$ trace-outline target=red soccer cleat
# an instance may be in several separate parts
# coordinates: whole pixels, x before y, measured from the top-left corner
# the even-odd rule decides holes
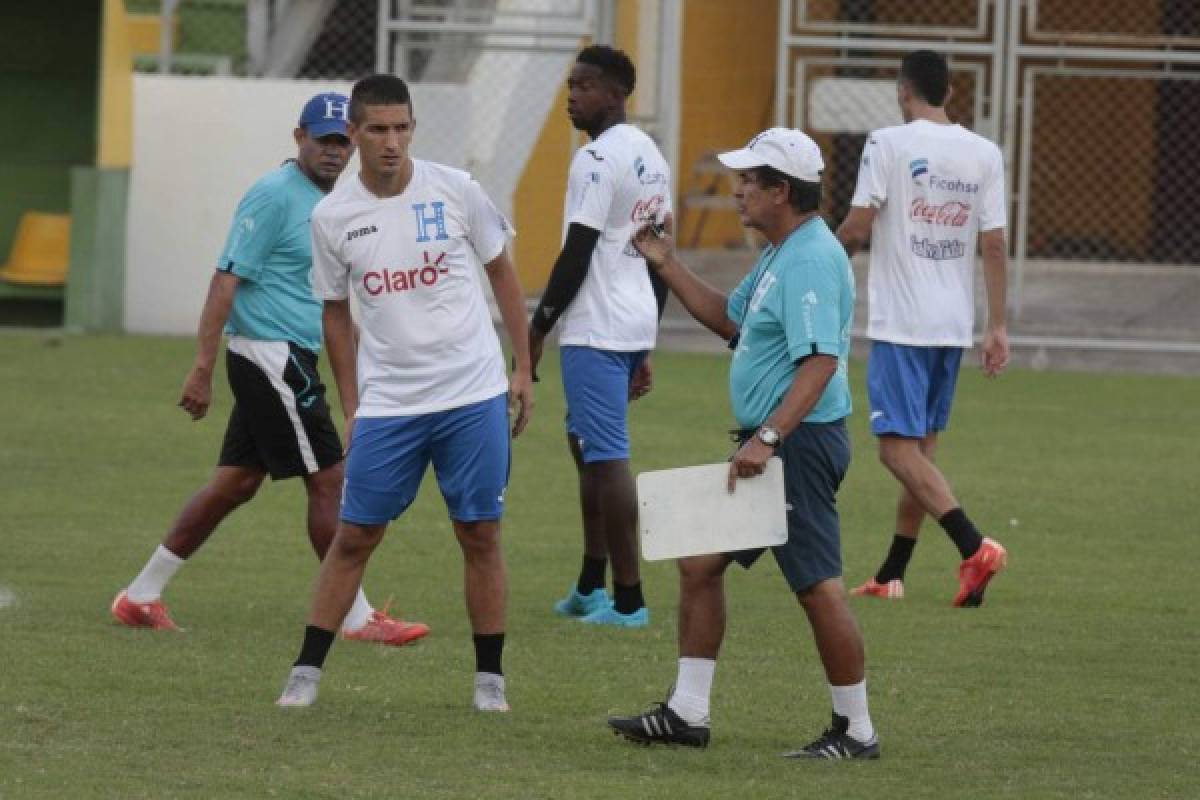
[[[398,647],[412,643],[426,636],[430,631],[429,626],[419,622],[407,622],[401,619],[391,617],[384,611],[377,610],[372,612],[370,619],[363,627],[354,630],[343,632],[343,638],[351,640],[373,642]]]
[[[126,590],[122,590],[115,598],[110,609],[112,615],[117,622],[130,627],[142,627],[157,630],[168,630],[177,631],[181,630],[171,618],[164,604],[159,600],[146,603],[136,603],[128,598]]]
[[[959,568],[959,590],[953,602],[954,607],[977,607],[982,604],[985,591],[992,577],[1006,567],[1007,551],[1003,546],[990,538],[985,537],[978,551],[969,558],[962,561]]]
[[[878,583],[873,576],[866,582],[850,591],[852,596],[867,596],[890,600],[898,600],[904,598],[904,585],[900,579],[894,579],[882,584]]]

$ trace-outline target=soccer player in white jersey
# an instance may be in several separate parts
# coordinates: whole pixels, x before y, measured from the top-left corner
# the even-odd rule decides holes
[[[903,577],[925,515],[933,516],[947,533],[962,557],[954,607],[980,606],[989,581],[1007,563],[1005,547],[979,533],[934,462],[940,432],[947,427],[963,350],[973,345],[974,307],[973,284],[977,238],[982,250],[988,313],[980,355],[985,376],[996,376],[1008,365],[1009,353],[1006,324],[1006,203],[1002,155],[995,144],[950,121],[944,108],[950,92],[950,71],[943,56],[923,49],[903,58],[898,85],[898,101],[906,124],[871,132],[865,147],[850,212],[837,234],[851,256],[870,240],[868,337],[872,340],[867,377],[872,432],[878,437],[880,459],[901,484],[891,548],[877,573],[852,593],[890,599],[904,597]]]
[[[375,75],[356,82],[351,95],[349,132],[360,153],[361,173],[332,190],[312,215],[313,294],[324,301],[323,330],[350,437],[339,527],[320,571],[302,647],[278,705],[307,706],[315,702],[321,670],[337,628],[349,608],[367,562],[387,528],[412,502],[431,460],[464,559],[466,604],[476,652],[475,707],[483,711],[508,711],[502,666],[507,582],[499,529],[510,465],[509,410],[515,411],[512,436],[522,432],[534,404],[523,294],[506,248],[514,232],[470,174],[408,155],[415,124],[408,86],[396,76]],[[516,365],[510,384],[481,283],[486,272],[514,351]],[[359,305],[361,335],[356,357],[349,297],[352,291]]]
[[[347,97],[323,92],[306,102],[293,133],[298,155],[256,182],[241,200],[211,283],[200,319],[195,362],[185,381],[179,405],[195,420],[203,419],[210,407],[213,366],[220,349],[222,329],[230,336],[226,356],[227,375],[234,399],[218,463],[210,480],[183,507],[163,541],[134,580],[111,602],[112,617],[122,625],[160,630],[179,630],[160,597],[170,580],[231,512],[254,497],[268,473],[275,481],[300,476],[307,492],[308,537],[319,558],[323,556],[334,536],[343,475],[343,449],[331,416],[316,363],[321,344],[321,304],[312,297],[309,218],[316,203],[333,187],[354,149],[347,135]],[[342,628],[347,638],[398,646],[420,639],[430,631],[426,625],[399,620],[373,608],[360,590]]]
[[[564,243],[530,326],[532,361],[536,368],[546,337],[561,317],[559,340],[563,383],[567,406],[567,440],[579,474],[584,536],[583,564],[578,580],[554,611],[593,624],[643,628],[650,621],[641,587],[636,536],[637,520],[636,490],[629,464],[628,403],[650,391],[653,378],[648,353],[655,345],[658,321],[668,293],[660,277],[651,274],[629,239],[642,223],[663,221],[670,210],[670,171],[652,138],[626,122],[625,101],[633,90],[637,72],[625,53],[606,46],[590,46],[579,53],[568,80],[568,113],[574,126],[593,140],[577,151],[570,166],[564,212]],[[605,568],[611,558],[613,598],[605,590]]]

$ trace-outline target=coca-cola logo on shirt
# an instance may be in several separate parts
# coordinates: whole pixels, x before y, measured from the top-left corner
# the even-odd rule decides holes
[[[969,203],[958,201],[949,201],[941,204],[931,203],[919,198],[912,201],[911,209],[911,218],[916,221],[924,222],[935,225],[953,227],[964,227],[969,220],[971,207]]]
[[[665,205],[665,197],[661,194],[657,194],[637,200],[631,211],[631,221],[637,224],[647,222],[658,221]]]
[[[448,267],[441,265],[447,253],[441,252],[433,259],[428,251],[423,251],[424,265],[409,268],[399,267],[391,267],[365,272],[362,278],[363,286],[366,293],[372,296],[410,291],[421,286],[430,287],[435,286],[441,277],[449,273]]]

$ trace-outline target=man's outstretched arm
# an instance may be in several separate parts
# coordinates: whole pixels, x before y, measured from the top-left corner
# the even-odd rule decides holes
[[[650,267],[664,282],[696,320],[727,341],[731,340],[738,332],[738,328],[726,314],[727,296],[703,281],[693,273],[677,258],[672,235],[648,223],[635,233],[632,242],[645,259]]]

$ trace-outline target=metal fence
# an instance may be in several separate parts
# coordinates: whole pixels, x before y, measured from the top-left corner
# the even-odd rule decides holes
[[[1010,232],[1013,260],[1013,310],[1018,318],[1046,318],[1045,329],[1062,332],[1101,331],[1106,338],[1183,329],[1200,339],[1196,314],[1178,299],[1200,300],[1199,269],[1172,272],[1172,268],[1200,266],[1200,192],[1195,192],[1200,169],[1193,155],[1200,126],[1200,4],[1189,0],[783,0],[778,65],[777,121],[810,130],[829,155],[830,217],[841,220],[852,192],[865,133],[873,128],[900,122],[893,89],[901,55],[924,46],[947,54],[955,72],[950,117],[997,142],[1005,153],[1010,201]],[[1086,289],[1050,291],[1069,272],[1094,283]],[[1123,296],[1098,296],[1106,285]]]
[[[902,54],[926,46],[948,54],[954,71],[951,117],[999,143],[1005,155],[1010,203],[1014,312],[1019,316],[1041,303],[1062,303],[1028,281],[1062,269],[1142,269],[1144,292],[1167,284],[1160,271],[1200,264],[1200,162],[1193,157],[1200,124],[1200,4],[1192,0],[781,0],[775,119],[811,132],[827,154],[828,216],[839,221],[849,205],[865,135],[872,128],[900,122],[893,87]],[[515,186],[577,47],[587,38],[611,40],[615,5],[609,0],[128,0],[129,10],[160,17],[160,47],[137,57],[139,70],[194,74],[347,80],[378,70],[444,88],[458,116],[446,130],[422,128],[420,137],[462,141],[459,159],[510,212]],[[655,92],[639,92],[639,122],[662,138],[665,153],[673,157],[680,137],[675,83],[680,57],[678,41],[667,38],[647,49],[655,53]],[[713,0],[687,0],[686,4],[658,1],[675,14],[696,15]],[[1154,304],[1135,304],[1147,316],[1156,316]]]
[[[573,55],[586,37],[595,36],[606,23],[606,4],[586,0],[130,0],[129,11],[159,16],[160,43],[156,51],[136,56],[135,68],[147,72],[256,78],[350,81],[377,71],[400,75],[411,83],[436,87],[439,109],[421,129],[421,140],[438,143],[439,159],[471,171],[507,212],[512,212],[512,200],[520,175],[541,131],[555,95],[564,82]]]

